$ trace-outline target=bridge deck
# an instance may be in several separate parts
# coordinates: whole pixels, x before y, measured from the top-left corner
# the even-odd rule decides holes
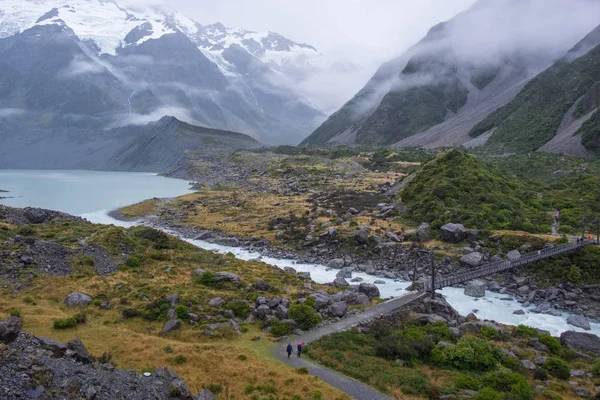
[[[582,241],[584,242],[560,245],[540,251],[540,253],[536,252],[523,255],[518,259],[513,261],[505,260],[491,263],[475,269],[445,276],[435,276],[435,290],[487,276],[497,274],[515,268],[559,255],[565,253],[580,249],[592,243],[589,241]],[[426,291],[431,291],[431,278],[422,283],[422,288]]]

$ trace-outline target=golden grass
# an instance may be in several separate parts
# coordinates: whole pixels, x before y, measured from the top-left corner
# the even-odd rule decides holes
[[[119,368],[135,370],[139,372],[153,371],[157,367],[162,365],[177,372],[184,380],[192,392],[198,392],[205,384],[221,384],[228,398],[244,398],[244,392],[247,385],[271,384],[276,388],[278,396],[291,398],[295,395],[306,396],[317,390],[322,393],[324,399],[344,399],[343,394],[314,377],[299,374],[289,367],[273,358],[275,344],[264,338],[257,342],[250,340],[254,335],[261,334],[256,328],[231,340],[221,339],[215,340],[201,334],[199,330],[185,325],[182,330],[166,336],[159,336],[161,324],[135,319],[117,323],[118,314],[116,310],[102,311],[92,306],[87,307],[88,322],[75,329],[65,330],[56,330],[52,328],[53,319],[69,317],[80,310],[67,308],[55,300],[62,299],[76,287],[83,291],[76,279],[62,278],[46,278],[44,283],[33,291],[35,304],[25,301],[25,296],[13,297],[7,295],[0,298],[0,316],[14,309],[19,309],[24,320],[24,330],[65,343],[76,337],[82,340],[92,355],[100,355],[106,352],[113,354],[113,360]],[[186,362],[176,365],[172,364],[172,360],[179,355],[186,357]],[[99,283],[96,277],[92,283],[83,286],[89,286]]]
[[[136,204],[125,207],[120,210],[123,216],[130,219],[138,218],[154,214],[158,209],[159,200],[155,199],[151,199]]]

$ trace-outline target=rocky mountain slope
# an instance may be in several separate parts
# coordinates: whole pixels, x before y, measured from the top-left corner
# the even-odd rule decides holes
[[[0,95],[0,119],[18,123],[18,117],[23,116],[52,133],[65,127],[92,127],[98,130],[138,125],[158,120],[165,115],[174,115],[192,124],[245,133],[263,142],[277,144],[296,144],[324,118],[323,114],[285,81],[278,81],[274,63],[290,69],[295,66],[302,71],[307,71],[304,54],[296,54],[298,49],[307,50],[309,46],[301,47],[276,34],[267,34],[263,56],[278,62],[268,63],[233,45],[223,51],[223,60],[229,60],[227,68],[216,61],[215,38],[231,42],[235,32],[217,33],[166,7],[126,9],[111,1],[91,0],[44,0],[28,1],[0,0],[0,72],[2,88]],[[246,47],[259,43],[244,39]],[[24,126],[21,133],[27,136],[30,127]],[[320,54],[310,47],[311,55],[318,58]]]
[[[140,126],[125,127],[98,131],[92,129],[68,127],[50,134],[47,130],[28,125],[29,130],[27,135],[23,135],[21,129],[25,123],[13,124],[0,120],[0,129],[4,129],[0,150],[0,168],[32,168],[114,170],[161,172],[168,171],[184,161],[188,152],[201,151],[219,152],[260,147],[260,143],[248,136],[243,134],[200,127],[185,123],[174,117],[166,116],[155,122]]]
[[[547,3],[531,0],[521,2],[512,0],[479,1],[453,19],[433,27],[426,37],[400,57],[383,65],[361,91],[304,141],[303,145],[313,145],[331,142],[383,145],[396,144],[403,147],[436,147],[455,146],[471,141],[468,131],[493,111],[512,100],[528,81],[559,59],[598,23],[573,9],[571,2],[559,0]],[[596,12],[600,12],[599,5],[582,2]],[[559,19],[554,17],[559,12],[566,17]]]
[[[599,150],[600,127],[597,112],[600,102],[600,25],[558,61],[558,62],[530,82],[513,101],[490,115],[474,127],[469,133],[473,137],[486,136],[485,150],[496,153],[509,152],[521,152],[538,150],[582,157],[590,156]]]

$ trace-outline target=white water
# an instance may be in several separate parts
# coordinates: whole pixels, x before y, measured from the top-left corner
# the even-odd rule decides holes
[[[189,186],[187,182],[159,177],[151,174],[73,171],[0,171],[0,189],[10,190],[9,196],[23,196],[16,199],[0,200],[0,204],[13,205],[19,207],[32,206],[59,210],[84,217],[94,223],[111,224],[128,227],[136,223],[115,220],[107,215],[109,210],[138,202],[151,197],[173,197],[186,193]],[[440,291],[454,308],[464,316],[476,309],[478,317],[509,325],[522,324],[550,331],[555,336],[567,330],[584,331],[566,324],[567,312],[560,317],[532,313],[515,301],[499,300],[510,296],[487,292],[486,297],[477,299],[465,296],[462,289],[448,288]],[[319,283],[332,283],[338,270],[328,270],[324,265],[296,263],[294,260],[263,257],[262,261],[280,268],[291,267],[300,272],[310,272],[312,279]],[[366,282],[383,281],[385,284],[377,284],[383,298],[399,296],[406,293],[404,289],[410,283],[372,276],[362,273],[354,273],[352,277],[361,277]],[[251,260],[259,258],[261,254],[238,248],[213,244],[206,241],[183,239],[201,248],[222,253],[233,253],[238,259]],[[592,323],[591,333],[600,334],[600,324]],[[513,312],[523,308],[525,315],[514,315]]]

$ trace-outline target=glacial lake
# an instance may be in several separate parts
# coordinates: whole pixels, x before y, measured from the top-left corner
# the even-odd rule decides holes
[[[74,171],[0,170],[0,190],[8,190],[8,193],[0,192],[0,197],[11,196],[15,197],[0,200],[0,204],[18,207],[25,207],[29,206],[57,210],[83,217],[94,223],[111,224],[127,227],[135,225],[135,222],[117,221],[108,215],[108,211],[155,197],[174,197],[189,193],[190,182],[162,177],[149,173],[135,173]],[[565,312],[560,316],[531,313],[531,307],[525,308],[516,301],[508,301],[506,295],[488,292],[484,298],[476,299],[464,295],[461,288],[446,288],[440,292],[457,311],[465,316],[476,309],[478,318],[484,318],[511,325],[522,324],[548,330],[555,336],[567,330],[584,331],[567,324],[566,319],[570,314]],[[337,272],[322,265],[298,263],[294,260],[265,257],[261,261],[283,268],[292,267],[299,271],[311,273],[311,278],[318,283],[326,283],[334,281]],[[382,297],[396,297],[406,293],[405,289],[409,283],[357,273],[352,276],[362,277],[364,282],[382,281],[377,284]],[[199,240],[183,239],[201,248],[221,253],[233,253],[238,259],[251,260],[259,258],[260,254],[240,248],[217,245]],[[591,323],[592,333],[600,334],[600,323]],[[523,310],[525,315],[514,315],[516,310]]]
[[[0,200],[0,204],[17,207],[35,207],[56,210],[79,216],[109,211],[155,197],[174,197],[189,193],[190,186],[188,181],[166,178],[150,173],[101,172],[95,171],[26,170],[0,170],[0,189],[8,192],[0,192],[0,197],[10,197]]]

